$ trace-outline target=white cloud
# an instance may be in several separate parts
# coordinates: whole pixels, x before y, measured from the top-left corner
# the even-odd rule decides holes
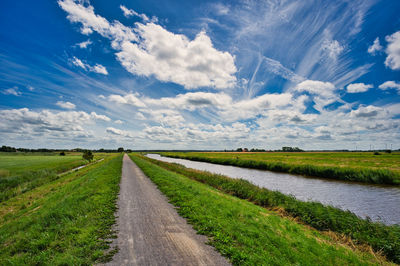
[[[347,92],[350,93],[359,93],[369,91],[367,90],[374,87],[370,84],[358,83],[352,83],[354,84],[349,84],[347,87]]]
[[[326,51],[326,52],[330,58],[334,59],[332,60],[337,60],[338,56],[343,52],[344,48],[344,46],[340,45],[340,43],[336,40],[329,41],[327,40],[322,43],[322,50]]]
[[[88,35],[95,31],[102,36],[113,40],[113,45],[118,46],[118,43],[126,41],[136,41],[137,39],[131,28],[123,25],[117,21],[110,23],[104,18],[100,16],[95,14],[93,6],[89,5],[86,8],[81,1],[67,0],[59,0],[58,3],[61,8],[68,13],[67,17],[71,22],[78,23],[82,23],[81,33]]]
[[[89,38],[88,40],[80,43],[75,44],[78,46],[82,49],[86,49],[88,46],[92,44],[92,40],[91,42]]]
[[[74,56],[72,60],[71,58],[71,61],[74,65],[84,69],[84,70],[101,74],[106,75],[108,75],[108,73],[107,69],[103,66],[99,64],[93,65],[95,66],[90,66],[89,64],[85,63],[81,60]]]
[[[103,115],[99,115],[94,112],[89,114],[82,111],[70,111],[54,112],[49,110],[35,111],[30,110],[27,108],[18,109],[0,110],[0,132],[7,133],[13,133],[22,136],[36,136],[36,137],[45,135],[48,136],[61,136],[72,139],[75,136],[86,137],[91,135],[89,131],[85,130],[84,127],[93,124],[98,120],[109,120],[109,118]]]
[[[128,94],[124,96],[118,95],[111,95],[107,98],[111,101],[114,102],[121,104],[127,104],[138,107],[146,107],[146,105],[138,98],[136,94]]]
[[[123,130],[118,129],[111,127],[107,127],[106,130],[107,133],[118,136],[129,138],[134,138],[134,136],[131,132]]]
[[[400,70],[400,31],[398,31],[389,36],[386,36],[386,40],[388,43],[388,45],[385,51],[387,55],[385,62],[385,65],[393,70]]]
[[[369,53],[373,55],[375,55],[377,51],[378,52],[380,51],[384,48],[380,45],[380,42],[378,36],[374,41],[372,45],[368,47],[368,53]]]
[[[146,117],[142,114],[144,113],[137,112],[135,115],[135,119],[140,120],[146,120]]]
[[[186,36],[169,32],[160,26],[153,23],[144,24],[137,24],[137,30],[142,40],[140,45],[130,42],[124,42],[122,45],[122,51],[117,54],[117,58],[126,69],[130,72],[137,75],[149,76],[154,75],[158,80],[166,82],[173,82],[181,85],[188,89],[192,89],[200,87],[214,87],[218,89],[230,88],[234,86],[237,78],[232,75],[237,71],[234,62],[234,58],[227,52],[223,52],[219,51],[214,48],[210,39],[205,32],[200,32],[194,40],[190,41]]]
[[[98,115],[97,113],[93,112],[91,112],[90,115],[91,119],[100,120],[108,122],[112,120],[108,117],[104,115]]]
[[[114,123],[119,124],[123,124],[125,123],[121,120],[115,120]]]
[[[173,109],[185,109],[193,111],[193,110],[206,107],[211,108],[223,108],[223,107],[231,104],[232,100],[230,96],[224,93],[215,93],[197,92],[192,93],[180,94],[175,97],[165,97],[158,99],[142,98],[146,105],[151,106],[155,106],[168,108]]]
[[[120,5],[120,8],[123,12],[124,16],[128,18],[132,16],[136,16],[140,18],[145,22],[147,22],[151,20],[144,14],[140,14],[135,11],[131,9],[129,9],[122,5]]]
[[[12,88],[11,88],[3,90],[3,92],[2,93],[6,95],[8,95],[21,96],[22,94],[18,89],[18,87],[14,87]]]
[[[360,118],[366,118],[377,117],[383,110],[382,108],[371,105],[367,106],[361,106],[356,110],[351,111],[350,116]]]
[[[384,84],[379,85],[379,88],[383,90],[392,89],[396,89],[400,95],[400,83],[398,83],[394,81],[387,81],[383,83]]]
[[[319,95],[328,98],[335,96],[334,95],[333,93],[336,89],[333,83],[313,80],[306,80],[296,85],[298,86],[294,88],[295,91],[302,92],[308,92],[312,94]]]
[[[56,105],[60,106],[61,108],[68,109],[75,109],[76,107],[76,105],[70,102],[57,101]]]
[[[99,64],[97,64],[91,68],[91,71],[101,74],[106,75],[108,75],[108,73],[107,69],[103,66]]]
[[[136,75],[145,76],[153,76],[161,81],[178,83],[188,89],[194,89],[200,87],[213,87],[217,89],[232,88],[235,84],[237,79],[234,75],[237,71],[234,61],[234,57],[229,53],[220,51],[214,48],[212,42],[205,32],[200,32],[193,41],[181,34],[175,34],[154,23],[141,24],[135,22],[135,29],[127,27],[116,21],[110,23],[104,18],[94,13],[94,8],[90,5],[86,7],[72,0],[58,0],[59,5],[68,13],[67,18],[72,22],[78,22],[82,24],[82,32],[89,34],[94,31],[107,38],[111,39],[113,48],[118,51],[117,58],[126,70]]]
[[[29,91],[33,91],[36,89],[32,86],[27,86],[27,87]]]

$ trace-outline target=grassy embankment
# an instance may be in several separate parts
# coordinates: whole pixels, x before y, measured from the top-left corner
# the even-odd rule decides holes
[[[181,152],[165,152],[160,154],[165,156],[219,164],[266,170],[318,177],[378,184],[383,184],[400,185],[400,153],[393,153],[389,154],[375,155],[371,152],[311,152],[289,153],[278,152],[268,153],[229,153],[217,152],[213,153],[207,152],[191,152],[187,153]]]
[[[111,225],[115,223],[114,213],[116,209],[116,200],[118,196],[122,159],[122,155],[112,155],[107,157],[102,161],[62,176],[55,180],[51,180],[25,193],[16,196],[0,203],[0,265],[89,265],[105,260],[111,256],[107,252],[109,239],[113,236]]]
[[[265,265],[269,264],[284,265],[290,264],[303,265],[349,265],[363,265],[385,263],[382,258],[376,257],[371,252],[359,251],[369,249],[366,245],[362,248],[358,247],[351,249],[345,242],[352,243],[348,238],[329,232],[321,232],[301,224],[291,217],[284,217],[277,212],[256,205],[248,201],[268,203],[263,206],[284,208],[282,206],[286,200],[292,208],[308,208],[310,212],[314,207],[313,203],[300,203],[291,198],[279,193],[258,188],[245,181],[232,179],[199,171],[193,171],[178,165],[166,163],[135,155],[131,155],[132,159],[169,199],[171,203],[178,207],[178,212],[189,221],[198,232],[210,237],[210,244],[217,248],[220,253],[227,257],[236,265]],[[317,208],[315,215],[319,216],[321,212],[326,212],[330,215],[337,214],[329,208],[316,203]],[[385,230],[380,232],[391,234],[390,230]],[[383,241],[387,241],[387,236],[382,236]],[[358,222],[361,220],[354,217],[353,221]],[[396,242],[386,244],[395,246]],[[300,213],[304,211],[300,209],[296,210]],[[398,245],[398,239],[394,238]]]
[[[54,180],[58,178],[57,174],[64,172],[87,163],[88,162],[82,159],[82,154],[59,156],[58,153],[48,153],[45,155],[38,155],[30,153],[0,153],[0,202],[31,190],[36,187]],[[95,154],[95,160],[105,157],[107,155],[101,154]]]

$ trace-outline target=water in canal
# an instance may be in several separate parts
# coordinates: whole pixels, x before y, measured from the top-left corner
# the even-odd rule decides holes
[[[374,221],[380,221],[386,224],[400,224],[400,187],[374,185],[307,177],[289,174],[230,166],[165,157],[155,154],[146,155],[151,158],[163,161],[177,163],[189,168],[207,171],[228,176],[232,178],[241,178],[247,180],[256,185],[262,187],[272,190],[276,190],[288,195],[290,194],[303,201],[316,201],[345,210],[349,210],[362,218],[370,217]]]

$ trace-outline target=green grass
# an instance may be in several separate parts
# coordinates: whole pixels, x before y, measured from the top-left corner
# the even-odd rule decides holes
[[[178,212],[201,234],[209,236],[210,242],[220,253],[230,259],[233,264],[239,265],[372,265],[386,262],[376,258],[370,253],[353,250],[337,242],[328,235],[300,224],[290,219],[279,216],[276,212],[270,211],[245,200],[220,192],[214,188],[191,179],[183,175],[165,169],[155,164],[153,160],[131,154],[132,159],[169,199],[171,203],[178,207]]]
[[[64,175],[57,179],[37,187],[30,191],[12,198],[0,204],[0,265],[89,265],[107,260],[111,255],[107,254],[109,240],[113,235],[111,226],[115,223],[116,200],[118,196],[121,173],[122,155],[113,155],[100,162],[71,173]]]
[[[0,171],[7,174],[0,175],[0,177],[14,176],[29,171],[36,171],[44,169],[53,170],[57,173],[63,172],[75,167],[82,165],[86,163],[86,161],[82,159],[82,155],[68,155],[64,156],[52,155],[34,155],[30,154],[14,155],[9,155],[1,152],[0,157]]]
[[[278,152],[262,153],[243,153],[203,152],[165,152],[161,155],[172,157],[220,164],[282,172],[325,178],[380,184],[385,184],[400,185],[400,153],[384,154],[377,156],[370,152],[311,152],[289,153]]]
[[[8,155],[3,152],[0,156],[0,203],[8,199],[31,190],[34,188],[59,178],[58,174],[81,165],[87,164],[87,161],[83,160],[81,155],[76,155],[58,156],[49,154],[45,155],[34,155],[30,153],[26,153],[14,155]],[[103,155],[97,155],[97,159],[105,156]]]

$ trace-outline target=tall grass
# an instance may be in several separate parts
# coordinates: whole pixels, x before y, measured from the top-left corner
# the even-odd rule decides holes
[[[349,236],[358,243],[370,245],[375,251],[381,252],[390,260],[400,264],[400,226],[396,225],[390,226],[361,219],[351,212],[342,210],[315,202],[303,202],[298,200],[291,196],[288,196],[276,191],[271,191],[265,188],[261,188],[245,180],[239,179],[234,179],[224,176],[187,168],[181,165],[163,162],[145,157],[141,157],[163,168],[186,176],[197,181],[204,183],[226,193],[230,194],[239,198],[248,200],[260,206],[268,208],[278,207],[282,208],[290,215],[297,218],[304,223],[313,227],[319,230],[329,230]]]
[[[336,179],[340,180],[361,182],[377,184],[383,184],[400,185],[400,176],[396,173],[387,169],[354,168],[345,167],[322,166],[306,164],[292,164],[281,162],[273,162],[250,160],[235,158],[212,158],[204,156],[196,156],[172,153],[163,153],[163,155],[174,158],[179,158],[197,161],[226,165],[265,170],[310,176],[324,178]]]
[[[0,202],[2,202],[17,195],[24,193],[49,182],[56,180],[58,177],[55,171],[47,169],[42,169],[42,170],[30,172],[30,171],[22,173],[22,174],[15,176],[0,178]]]

